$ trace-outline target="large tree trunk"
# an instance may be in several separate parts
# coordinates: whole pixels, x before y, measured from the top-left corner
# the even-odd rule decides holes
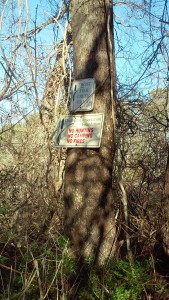
[[[114,111],[115,77],[114,48],[113,45],[112,11],[109,0],[94,1],[92,0],[85,1],[71,0],[71,8],[74,54],[74,71],[75,79],[95,78],[96,82],[96,92],[94,109],[91,113],[104,113],[105,117],[101,147],[98,149],[69,149],[66,162],[64,183],[65,182],[64,196],[65,208],[65,231],[73,242],[74,248],[81,257],[93,256],[98,263],[103,263],[106,258],[114,253],[116,242],[116,232],[114,208],[114,200],[112,190],[112,170],[115,147],[115,135],[114,130],[115,126]]]
[[[162,203],[161,218],[161,233],[163,248],[167,255],[169,255],[169,145],[168,148],[168,156],[166,169],[165,176],[164,188],[163,195]]]

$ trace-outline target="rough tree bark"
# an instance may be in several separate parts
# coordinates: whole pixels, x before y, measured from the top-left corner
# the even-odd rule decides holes
[[[74,79],[95,78],[96,82],[96,92],[94,109],[91,113],[104,113],[105,117],[101,146],[99,149],[83,149],[73,148],[68,150],[65,169],[64,188],[65,218],[65,231],[73,243],[76,253],[81,255],[84,259],[89,256],[93,256],[97,262],[103,263],[108,256],[114,254],[116,247],[116,230],[114,208],[114,201],[112,189],[112,169],[115,150],[115,129],[114,106],[115,84],[115,66],[114,53],[113,34],[112,1],[102,0],[98,1],[90,0],[86,1],[72,0],[71,5],[74,63]]]
[[[166,120],[166,133],[167,151],[168,155],[167,160],[165,175],[164,182],[163,196],[161,204],[162,204],[161,207],[160,232],[160,237],[162,241],[162,245],[163,249],[168,256],[169,256],[169,142],[168,138],[169,128],[169,85],[167,88],[167,95],[165,108]]]
[[[163,194],[161,214],[161,231],[162,245],[164,250],[167,255],[169,255],[169,145],[168,148],[168,156],[166,170],[165,174],[165,178]]]

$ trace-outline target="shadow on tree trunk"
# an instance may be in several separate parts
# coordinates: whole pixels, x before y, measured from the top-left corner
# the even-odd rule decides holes
[[[72,1],[72,22],[74,53],[74,65],[75,79],[91,78],[95,78],[96,82],[96,86],[95,105],[92,113],[104,113],[104,123],[101,147],[98,149],[69,149],[65,169],[65,188],[64,192],[65,214],[65,232],[74,244],[74,250],[81,256],[85,258],[90,256],[94,256],[95,260],[102,262],[110,255],[115,253],[116,249],[115,201],[112,189],[112,172],[115,149],[114,126],[114,109],[112,95],[112,89],[115,90],[115,72],[115,64],[110,65],[110,53],[108,35],[108,27],[112,28],[112,14],[110,20],[107,13],[111,14],[110,6],[103,1],[99,2],[88,1],[80,5],[77,1]],[[112,51],[111,55],[114,55]]]

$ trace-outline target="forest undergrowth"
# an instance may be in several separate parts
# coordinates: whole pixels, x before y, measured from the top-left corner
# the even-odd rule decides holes
[[[41,300],[45,299],[52,300],[58,299],[63,300],[93,300],[97,299],[106,300],[169,299],[169,263],[168,258],[161,250],[158,235],[160,204],[163,186],[163,179],[166,161],[165,147],[161,133],[153,140],[152,131],[146,134],[139,134],[136,127],[135,133],[125,137],[125,119],[119,136],[123,137],[123,144],[119,144],[121,151],[120,169],[128,201],[129,229],[125,223],[122,203],[116,175],[113,185],[117,201],[116,213],[117,221],[119,248],[117,252],[117,257],[110,257],[103,266],[95,266],[95,257],[89,257],[85,262],[73,253],[69,240],[64,236],[63,225],[63,214],[64,206],[62,202],[63,181],[63,174],[66,150],[59,151],[47,139],[46,133],[36,114],[30,117],[26,124],[18,124],[14,129],[6,131],[1,137],[0,143],[1,151],[0,160],[1,164],[0,173],[0,288],[0,300]],[[129,233],[132,259],[128,259],[126,247],[126,230]],[[120,165],[115,164],[114,173],[118,174]],[[154,135],[157,132],[155,127]]]
[[[138,259],[131,262],[124,258],[115,259],[111,258],[106,262],[104,266],[95,268],[94,265],[94,260],[91,256],[84,264],[81,260],[74,257],[71,252],[69,242],[65,239],[63,235],[59,235],[55,238],[40,236],[36,239],[26,236],[21,242],[18,236],[14,237],[9,235],[7,243],[0,243],[0,299],[26,299],[30,299],[34,300],[43,299],[81,299],[85,300],[104,299],[126,300],[131,299],[168,299],[169,291],[169,285],[167,277],[159,273],[156,268],[156,263],[153,255],[150,257]]]

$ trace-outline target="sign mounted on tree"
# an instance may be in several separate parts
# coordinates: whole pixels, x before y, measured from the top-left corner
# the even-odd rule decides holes
[[[85,79],[75,80],[72,85],[72,93],[70,105],[70,109],[72,112],[77,111],[90,111],[92,110],[94,105],[95,91],[95,79],[91,78],[87,79]]]
[[[104,114],[100,113],[100,114],[77,115],[71,115],[62,117],[59,122],[58,127],[56,138],[56,147],[67,147],[94,148],[99,148],[100,146],[102,134],[104,118]]]

